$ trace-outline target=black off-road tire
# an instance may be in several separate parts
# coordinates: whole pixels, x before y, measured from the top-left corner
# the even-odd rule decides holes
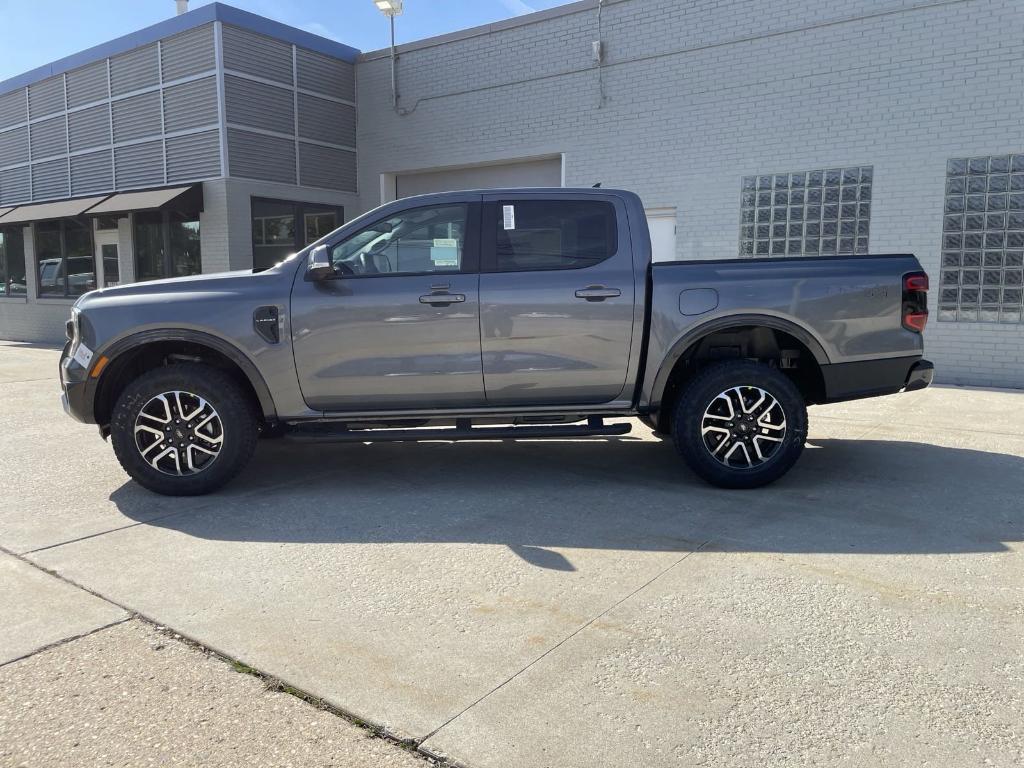
[[[713,485],[733,489],[746,489],[764,486],[783,476],[796,462],[802,453],[807,434],[807,413],[805,401],[795,384],[779,370],[753,361],[737,360],[713,364],[698,372],[681,392],[673,417],[673,437],[676,448],[687,464],[697,475]],[[777,399],[785,415],[786,429],[782,442],[767,460],[755,467],[739,468],[728,466],[717,459],[705,444],[702,428],[705,412],[717,396],[734,387],[758,387]]]
[[[126,472],[138,483],[149,490],[163,495],[176,496],[202,495],[218,489],[237,475],[251,459],[259,434],[257,417],[250,399],[239,384],[227,373],[206,365],[195,363],[183,363],[152,369],[130,383],[121,394],[113,410],[110,428],[111,440],[116,457]],[[176,475],[165,473],[154,467],[143,457],[135,438],[135,425],[141,409],[156,396],[173,391],[188,392],[204,399],[213,407],[223,427],[223,441],[215,459],[194,474]]]

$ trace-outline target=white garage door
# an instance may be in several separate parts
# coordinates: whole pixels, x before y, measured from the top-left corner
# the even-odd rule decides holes
[[[562,182],[561,159],[552,158],[496,165],[481,165],[461,168],[403,174],[396,175],[396,197],[400,198],[415,195],[454,190],[512,187],[560,187]]]

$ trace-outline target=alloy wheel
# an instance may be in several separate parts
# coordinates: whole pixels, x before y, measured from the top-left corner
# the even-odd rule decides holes
[[[785,413],[779,401],[766,390],[753,386],[737,386],[719,393],[706,408],[702,417],[701,434],[706,449],[720,463],[733,469],[753,469],[769,461],[780,449],[786,434],[786,422]]]
[[[179,476],[194,475],[208,468],[217,458],[223,445],[224,431],[220,416],[210,403],[198,395],[184,391],[176,390],[156,395],[143,406],[135,420],[134,433],[136,446],[142,456],[152,467],[165,474]]]

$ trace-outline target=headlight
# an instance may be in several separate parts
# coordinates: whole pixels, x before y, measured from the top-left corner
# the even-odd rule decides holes
[[[72,308],[70,319],[66,321],[66,337],[73,345],[79,340],[79,317],[80,311],[76,308]]]

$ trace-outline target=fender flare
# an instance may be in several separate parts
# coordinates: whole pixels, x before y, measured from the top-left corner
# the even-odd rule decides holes
[[[654,380],[651,391],[650,404],[653,411],[659,408],[672,371],[680,358],[695,344],[710,334],[740,326],[757,326],[770,328],[789,334],[806,346],[820,366],[827,366],[830,362],[823,345],[811,331],[793,321],[776,316],[750,313],[729,315],[715,318],[690,329],[675,342],[663,359]]]
[[[125,353],[153,343],[169,341],[177,341],[188,342],[207,347],[223,355],[237,365],[254,390],[264,417],[269,420],[276,420],[276,409],[271,392],[258,368],[244,352],[234,345],[214,335],[200,331],[178,328],[165,329],[161,328],[138,332],[115,341],[107,347],[96,352],[97,357],[101,354],[109,358],[111,364]],[[89,379],[91,391],[87,392],[87,399],[95,413],[95,399],[104,380],[103,374],[97,379]]]

